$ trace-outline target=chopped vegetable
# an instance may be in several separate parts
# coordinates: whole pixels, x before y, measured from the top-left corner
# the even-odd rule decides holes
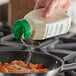
[[[0,61],[0,72],[13,73],[34,73],[45,72],[49,70],[47,68],[43,68],[43,64],[37,64],[29,63],[29,65],[25,64],[23,61],[19,61],[15,60],[10,63],[1,63]]]

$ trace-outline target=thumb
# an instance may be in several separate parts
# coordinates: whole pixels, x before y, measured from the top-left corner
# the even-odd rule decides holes
[[[47,17],[51,15],[54,9],[57,5],[58,4],[58,0],[50,0],[48,5],[46,6],[44,11],[43,14],[44,17]]]

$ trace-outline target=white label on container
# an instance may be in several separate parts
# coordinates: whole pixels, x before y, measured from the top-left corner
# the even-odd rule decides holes
[[[63,34],[68,32],[70,25],[71,21],[70,18],[68,18],[63,20],[62,20],[52,23],[47,24],[46,26],[46,30],[45,37],[43,38],[48,38],[52,37]]]

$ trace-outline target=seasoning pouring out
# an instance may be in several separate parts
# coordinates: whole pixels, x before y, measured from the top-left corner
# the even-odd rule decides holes
[[[32,47],[30,46],[26,43],[25,42],[21,37],[21,43],[22,41],[23,45],[27,47],[28,51],[29,54],[27,55],[29,55],[26,63],[28,65],[30,62],[32,55],[32,51],[34,51],[30,48]]]

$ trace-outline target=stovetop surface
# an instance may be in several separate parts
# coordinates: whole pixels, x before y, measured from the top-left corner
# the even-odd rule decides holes
[[[33,41],[29,39],[24,41],[29,45],[33,45],[32,44],[38,47],[34,48],[35,50],[39,51],[43,50],[52,54],[56,55],[60,57],[64,60],[65,64],[76,62],[76,34],[74,33],[69,33],[71,32],[68,33],[64,35],[53,38],[45,39],[47,40],[37,41]],[[14,51],[17,50],[15,51],[19,50],[17,51],[21,50],[19,51],[23,50],[27,50],[27,47],[26,47],[22,44],[20,40],[14,38],[13,35],[14,34],[11,34],[11,29],[5,27],[1,27],[0,25],[1,30],[0,28],[0,51],[6,51],[4,50],[8,51],[6,50],[10,51]],[[76,75],[75,71],[71,71],[71,72],[62,73],[58,76],[76,76]],[[10,31],[6,31],[9,29]]]

